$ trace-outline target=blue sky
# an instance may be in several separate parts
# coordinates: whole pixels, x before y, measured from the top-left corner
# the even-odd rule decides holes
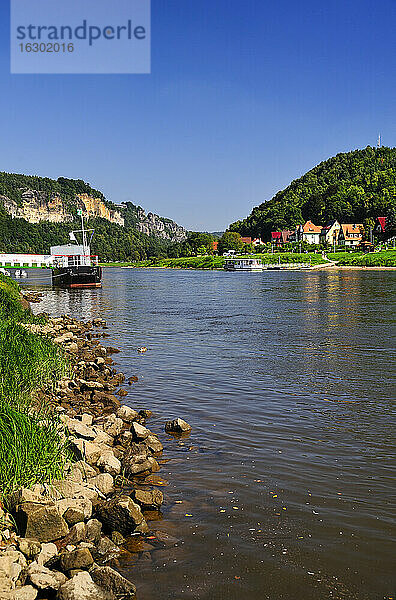
[[[277,0],[152,0],[152,75],[9,75],[9,8],[7,0],[0,0],[0,113],[1,121],[0,170],[55,177],[61,176],[85,179],[116,203],[129,200],[194,230],[221,230],[234,220],[244,217],[258,204],[321,161],[337,153],[375,144],[380,131],[384,145],[395,146],[396,137],[395,0],[316,0]]]

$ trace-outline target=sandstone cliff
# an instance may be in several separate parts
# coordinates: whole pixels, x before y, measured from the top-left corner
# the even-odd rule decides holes
[[[137,219],[136,226],[137,230],[147,235],[151,235],[176,242],[183,242],[187,237],[187,231],[182,227],[178,225],[172,220],[163,218],[150,212],[146,214],[142,208],[137,207],[136,214]]]
[[[46,192],[39,192],[30,190],[22,193],[22,203],[18,204],[16,201],[4,196],[0,196],[0,198],[6,211],[14,218],[22,218],[31,223],[38,223],[41,221],[48,221],[54,223],[58,223],[72,221],[73,217],[68,212],[61,198],[55,194],[48,195]]]
[[[5,196],[0,196],[0,198],[6,211],[14,218],[22,218],[31,223],[37,223],[44,221],[55,223],[69,222],[73,220],[73,216],[70,211],[70,202],[66,203],[60,196],[55,193],[50,193],[33,190],[29,190],[21,193],[22,200],[21,204]],[[113,223],[124,225],[124,220],[118,211],[109,209],[100,198],[95,198],[91,197],[87,194],[78,194],[75,198],[75,207],[83,210],[84,217],[101,217]]]
[[[120,225],[124,225],[124,220],[119,211],[109,209],[100,198],[94,198],[86,194],[80,194],[75,197],[79,200],[79,207],[83,209],[83,214],[88,217],[100,217],[105,219],[109,221]]]
[[[113,224],[124,227],[126,231],[130,230],[171,242],[180,242],[185,240],[187,236],[186,230],[171,220],[159,216],[151,212],[147,213],[140,207],[128,202],[118,205],[107,200],[102,192],[93,188],[87,183],[82,180],[75,180],[61,177],[56,180],[43,177],[0,172],[0,206],[13,218],[21,218],[31,224],[37,224],[42,222],[57,223],[68,223],[76,219],[77,210],[81,209],[85,218],[101,218]]]

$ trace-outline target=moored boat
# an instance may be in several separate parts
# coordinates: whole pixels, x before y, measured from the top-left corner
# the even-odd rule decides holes
[[[233,257],[229,258],[226,258],[224,262],[224,269],[228,271],[251,271],[249,272],[258,271],[263,271],[263,266],[261,260],[255,257]]]
[[[94,230],[86,230],[84,226],[84,221],[82,211],[78,211],[82,221],[82,229],[70,232],[70,240],[77,243],[51,247],[51,255],[53,256],[52,279],[52,283],[55,287],[76,288],[101,288],[102,270],[98,263],[98,256],[90,255],[90,246],[87,240],[87,234],[91,232],[90,242],[93,236]],[[75,234],[81,234],[82,238],[82,244],[79,244]]]

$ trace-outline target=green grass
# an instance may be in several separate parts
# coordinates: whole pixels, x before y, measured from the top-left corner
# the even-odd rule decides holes
[[[31,400],[33,392],[44,384],[54,382],[69,371],[69,366],[60,349],[55,346],[50,339],[31,333],[21,326],[21,321],[35,321],[34,317],[20,305],[18,285],[10,279],[0,276],[0,476],[0,496],[5,504],[10,493],[19,488],[61,477],[68,458],[68,454],[65,439],[58,434],[61,426],[59,419],[46,404],[39,406]]]
[[[396,250],[389,250],[385,251],[365,254],[361,252],[350,252],[352,253],[342,252],[331,253],[327,256],[332,260],[337,261],[337,264],[341,266],[382,267],[396,267]]]
[[[161,268],[198,269],[212,270],[215,269],[222,269],[224,265],[224,257],[216,256],[198,256],[196,257],[168,258],[169,259],[152,259],[130,263],[106,263],[102,266],[132,266],[136,268]],[[324,262],[320,254],[311,253],[307,254],[279,253],[272,254],[268,253],[265,254],[258,254],[254,256],[262,260],[263,263],[278,263],[279,259],[283,263],[305,263],[309,262],[311,257],[311,264],[319,264]]]
[[[135,268],[165,268],[188,269],[203,269],[207,270],[222,269],[224,264],[224,258],[217,256],[199,256],[197,257],[169,258],[165,259],[155,258],[135,262],[113,263],[105,263],[101,266],[114,267],[131,266]],[[365,254],[361,252],[345,252],[327,253],[329,260],[336,261],[339,265],[364,266],[396,266],[396,250],[389,250],[378,253]],[[256,257],[261,259],[264,264],[284,263],[311,263],[311,265],[325,264],[327,261],[323,259],[321,253],[298,253],[276,252],[274,254],[270,253],[257,254]]]
[[[118,267],[125,266],[132,266],[138,268],[147,268],[152,267],[160,268],[193,269],[203,269],[207,270],[222,269],[224,261],[223,257],[213,256],[199,256],[197,257],[167,258],[165,259],[155,258],[141,261],[126,263],[106,263],[102,266],[114,266]]]

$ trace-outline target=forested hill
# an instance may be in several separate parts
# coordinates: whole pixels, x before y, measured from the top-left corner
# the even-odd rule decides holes
[[[322,225],[333,219],[346,223],[362,223],[368,218],[386,215],[396,205],[396,148],[381,147],[377,149],[369,146],[367,148],[339,154],[321,163],[278,193],[270,200],[257,206],[246,219],[234,223],[228,228],[243,235],[262,236],[264,240],[269,238],[271,231],[286,229],[292,229],[308,220],[312,220],[315,224]]]
[[[93,252],[99,254],[103,260],[117,260],[138,259],[143,257],[167,255],[170,246],[184,241],[187,237],[187,231],[170,219],[160,217],[129,202],[116,204],[106,199],[103,193],[95,189],[84,181],[62,178],[56,180],[42,177],[0,172],[0,252],[48,253],[50,246],[69,242],[69,231],[76,228],[78,222],[77,211],[81,210],[88,221],[88,225],[96,228],[91,248]]]

